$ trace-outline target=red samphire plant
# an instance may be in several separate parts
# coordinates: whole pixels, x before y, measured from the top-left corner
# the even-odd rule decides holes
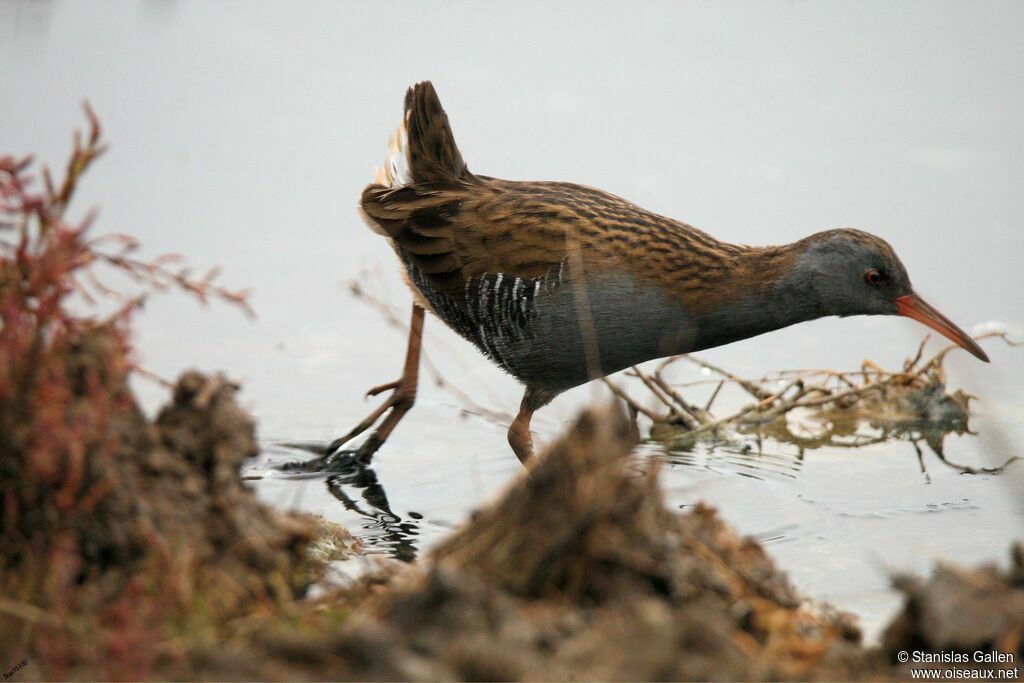
[[[192,278],[188,267],[173,268],[181,258],[170,254],[148,261],[134,257],[139,244],[128,235],[108,234],[93,238],[90,233],[94,212],[77,222],[67,219],[67,209],[83,174],[106,149],[98,120],[86,105],[90,131],[84,137],[77,133],[64,178],[58,185],[44,167],[40,178],[32,172],[32,158],[0,157],[0,499],[4,511],[0,537],[5,540],[20,527],[24,510],[41,502],[35,497],[42,487],[57,493],[45,493],[58,510],[88,512],[111,484],[106,477],[89,477],[86,461],[99,461],[119,445],[113,418],[134,407],[125,389],[126,375],[131,370],[129,320],[145,292],[177,287],[205,301],[212,296],[230,301],[251,313],[244,292],[230,291],[216,284],[216,268],[199,278]],[[103,266],[121,271],[141,286],[141,293],[125,295],[103,284],[98,271]],[[101,317],[88,310],[100,300],[117,302],[114,313]]]

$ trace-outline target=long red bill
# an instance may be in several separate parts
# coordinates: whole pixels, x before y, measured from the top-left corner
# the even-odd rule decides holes
[[[988,357],[975,340],[916,294],[910,294],[894,298],[899,314],[916,320],[932,328],[968,351],[976,357],[985,362],[990,362]]]

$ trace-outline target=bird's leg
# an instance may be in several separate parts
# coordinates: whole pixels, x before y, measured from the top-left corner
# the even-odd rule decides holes
[[[522,464],[526,465],[533,453],[533,445],[530,424],[534,411],[531,407],[527,406],[525,399],[519,412],[510,426],[508,432],[508,442]]]
[[[386,440],[405,414],[414,404],[417,392],[420,353],[422,344],[422,333],[424,321],[424,308],[414,302],[412,310],[407,350],[403,372],[398,380],[371,388],[366,395],[370,397],[391,389],[392,393],[382,404],[344,436],[331,443],[327,451],[328,456],[349,441],[374,425],[383,414],[388,413],[379,426],[352,455],[358,463],[367,464],[375,453]]]
[[[522,464],[526,466],[530,466],[533,453],[533,441],[530,429],[530,422],[535,411],[548,404],[557,396],[559,392],[542,389],[528,385],[521,403],[519,411],[508,430],[508,442]]]

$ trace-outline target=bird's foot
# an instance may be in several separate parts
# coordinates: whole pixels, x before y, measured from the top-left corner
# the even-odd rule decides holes
[[[361,465],[369,464],[377,450],[381,447],[400,420],[415,402],[416,392],[415,380],[409,381],[404,377],[397,380],[371,388],[366,393],[367,397],[377,395],[390,390],[392,394],[377,408],[345,435],[333,441],[327,448],[322,460],[326,469],[338,464],[343,467],[348,461]],[[346,444],[373,426],[383,416],[383,421],[357,449],[342,449]]]
[[[367,398],[378,395],[385,391],[398,389],[403,380],[399,379],[394,381],[382,384],[371,388],[366,391],[363,398]]]
[[[337,448],[333,449],[329,448],[317,458],[302,464],[302,469],[309,472],[324,472],[346,474],[353,472],[366,466],[356,459],[358,454],[356,450]]]

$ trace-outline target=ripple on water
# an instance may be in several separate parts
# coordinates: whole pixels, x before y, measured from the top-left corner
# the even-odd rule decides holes
[[[329,471],[307,471],[300,467],[325,452],[328,442],[274,442],[264,444],[260,456],[244,468],[243,475],[259,473],[260,478],[254,485],[262,497],[275,496],[292,481],[322,482],[322,485],[307,486],[300,509],[321,515],[346,527],[361,540],[367,553],[379,553],[406,562],[416,560],[423,523],[432,523],[423,513],[411,511],[403,515],[393,510],[386,492],[373,468],[360,466],[352,462],[345,463]]]
[[[799,454],[764,449],[751,444],[742,445],[720,442],[700,442],[688,448],[648,448],[647,451],[659,460],[670,465],[707,469],[716,472],[727,471],[757,479],[782,478],[795,478],[799,473],[803,464],[803,456]]]

